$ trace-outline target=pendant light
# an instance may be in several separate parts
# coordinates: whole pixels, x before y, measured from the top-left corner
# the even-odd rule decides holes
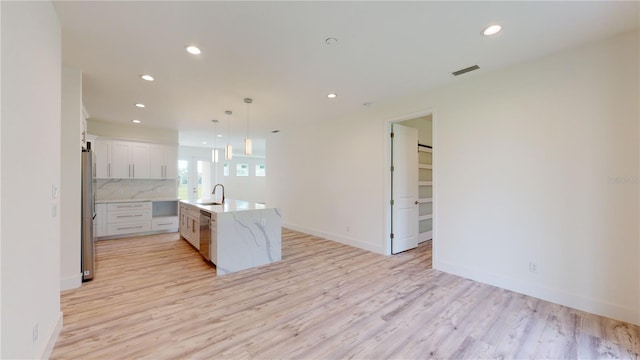
[[[218,120],[212,120],[212,121],[214,124],[214,147],[212,150],[212,162],[214,163],[218,163],[219,159],[217,145],[217,128]]]
[[[244,155],[251,155],[252,153],[252,142],[250,138],[249,137],[249,106],[252,102],[252,98],[244,98],[244,101],[247,105],[247,123],[246,121],[247,129],[246,136],[244,140]]]
[[[225,148],[225,159],[227,160],[231,160],[232,158],[232,147],[230,143],[230,115],[232,115],[232,111],[228,110],[224,112],[227,116],[228,133],[227,134],[227,144]]]

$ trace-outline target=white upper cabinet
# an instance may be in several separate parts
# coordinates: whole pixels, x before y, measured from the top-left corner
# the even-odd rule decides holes
[[[152,179],[177,179],[177,148],[173,146],[158,145],[152,144],[149,149],[149,161],[150,167],[149,172]]]
[[[150,178],[150,144],[125,141],[96,140],[94,148],[96,155],[96,178],[146,179]]]
[[[95,154],[95,158],[96,178],[111,178],[111,142],[109,141],[100,140],[96,139],[93,143],[92,149],[93,147]]]
[[[111,142],[111,153],[109,167],[109,178],[130,178],[131,172],[131,167],[129,161],[129,142],[121,142]]]
[[[140,178],[142,179],[150,177],[149,170],[149,144],[143,143],[129,143],[129,161],[131,168],[130,178]]]

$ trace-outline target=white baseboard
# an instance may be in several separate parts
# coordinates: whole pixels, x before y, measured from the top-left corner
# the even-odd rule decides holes
[[[62,291],[77,288],[81,286],[82,282],[82,273],[78,272],[77,274],[70,277],[61,278],[60,289]]]
[[[365,242],[355,239],[334,234],[324,232],[292,224],[284,223],[281,226],[289,229],[320,237],[343,244],[369,251],[381,254],[385,254],[383,246],[378,245],[378,246]]]
[[[579,294],[571,293],[561,289],[547,287],[525,282],[521,280],[510,278],[484,272],[480,272],[462,265],[439,261],[434,258],[433,268],[445,272],[483,283],[498,287],[551,302],[594,314],[638,325],[640,325],[640,310],[637,308],[623,306],[596,299],[590,298]]]
[[[63,325],[63,313],[59,311],[59,316],[49,335],[46,346],[43,350],[42,355],[41,353],[40,359],[49,359],[54,348],[57,340],[62,329]]]

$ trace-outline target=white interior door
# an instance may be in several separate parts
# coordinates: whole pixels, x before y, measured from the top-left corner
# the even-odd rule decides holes
[[[392,254],[408,250],[417,247],[418,243],[419,223],[418,218],[419,214],[418,195],[418,129],[396,124],[392,124],[392,197],[392,216],[391,225],[393,237],[391,241],[391,250]]]

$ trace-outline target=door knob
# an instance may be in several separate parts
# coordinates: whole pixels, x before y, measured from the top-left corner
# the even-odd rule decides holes
[[[420,204],[420,202],[416,200],[415,203],[416,205]]]

